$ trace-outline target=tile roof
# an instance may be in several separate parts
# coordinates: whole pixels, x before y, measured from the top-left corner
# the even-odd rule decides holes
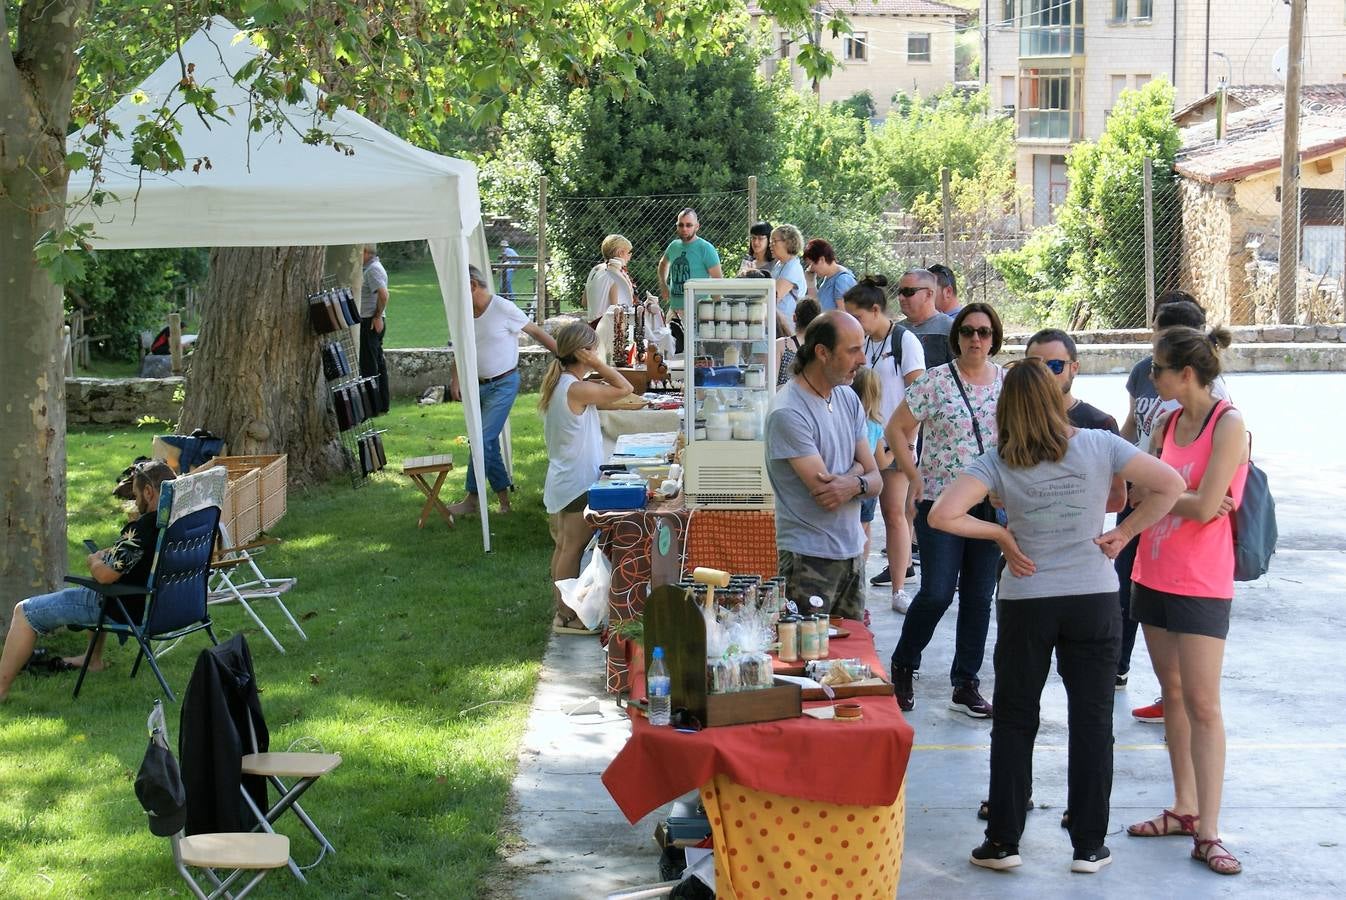
[[[1346,107],[1346,83],[1303,85],[1301,92],[1301,109],[1308,111],[1341,107]],[[1282,85],[1232,85],[1227,88],[1227,95],[1233,107],[1246,109],[1283,96],[1285,90]],[[1216,92],[1211,92],[1175,112],[1172,118],[1181,124],[1188,115],[1202,111],[1215,102]]]
[[[953,18],[959,20],[966,20],[972,17],[972,10],[933,0],[820,0],[819,6],[824,10],[840,12],[849,16],[907,16]],[[764,12],[757,2],[747,2],[749,15],[762,16]]]
[[[1280,169],[1282,155],[1284,108],[1283,98],[1277,94],[1245,109],[1233,111],[1227,118],[1226,140],[1216,143],[1214,120],[1181,129],[1182,146],[1177,155],[1175,169],[1183,176],[1207,183],[1237,181],[1252,175]],[[1327,86],[1343,90],[1316,93],[1311,99],[1307,89],[1301,108],[1299,144],[1301,160],[1311,160],[1346,147],[1346,86]]]

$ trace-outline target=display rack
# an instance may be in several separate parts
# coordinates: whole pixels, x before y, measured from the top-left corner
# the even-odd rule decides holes
[[[776,376],[775,291],[772,279],[694,279],[685,283],[685,314],[688,325],[685,332],[685,423],[687,446],[684,462],[686,503],[690,508],[765,509],[775,505],[767,476],[763,441],[766,417],[774,397]]]
[[[349,287],[336,287],[324,278],[323,289],[308,296],[310,319],[321,343],[320,359],[327,386],[328,410],[335,423],[353,488],[362,488],[369,474],[385,468],[386,459],[381,436],[387,430],[368,427],[375,415],[376,377],[359,375],[359,353],[352,329],[360,322],[353,293]]]

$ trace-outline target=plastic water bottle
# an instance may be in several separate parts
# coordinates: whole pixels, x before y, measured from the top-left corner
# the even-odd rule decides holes
[[[664,663],[663,647],[656,646],[653,650],[651,666],[647,674],[646,690],[648,702],[648,721],[652,726],[669,726],[671,719],[670,701],[671,681]]]

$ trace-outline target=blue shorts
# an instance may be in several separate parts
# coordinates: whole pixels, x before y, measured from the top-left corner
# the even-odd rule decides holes
[[[51,593],[28,598],[18,605],[30,627],[40,636],[46,636],[65,626],[92,628],[98,624],[101,607],[99,595],[91,589],[79,585]]]
[[[861,523],[870,523],[875,519],[878,502],[878,496],[861,500],[860,519]]]

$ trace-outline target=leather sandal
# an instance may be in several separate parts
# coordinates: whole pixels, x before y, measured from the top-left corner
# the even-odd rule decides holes
[[[568,615],[558,612],[553,616],[552,631],[557,634],[568,635],[596,635],[599,631],[598,627],[591,629],[586,627],[577,615],[572,612]]]
[[[1211,839],[1205,839],[1195,838],[1191,856],[1195,860],[1203,862],[1211,871],[1224,875],[1237,875],[1243,870],[1240,861],[1227,851],[1219,838]]]
[[[1129,825],[1126,830],[1129,835],[1140,837],[1188,836],[1195,837],[1200,815],[1181,815],[1164,808],[1160,817]]]

